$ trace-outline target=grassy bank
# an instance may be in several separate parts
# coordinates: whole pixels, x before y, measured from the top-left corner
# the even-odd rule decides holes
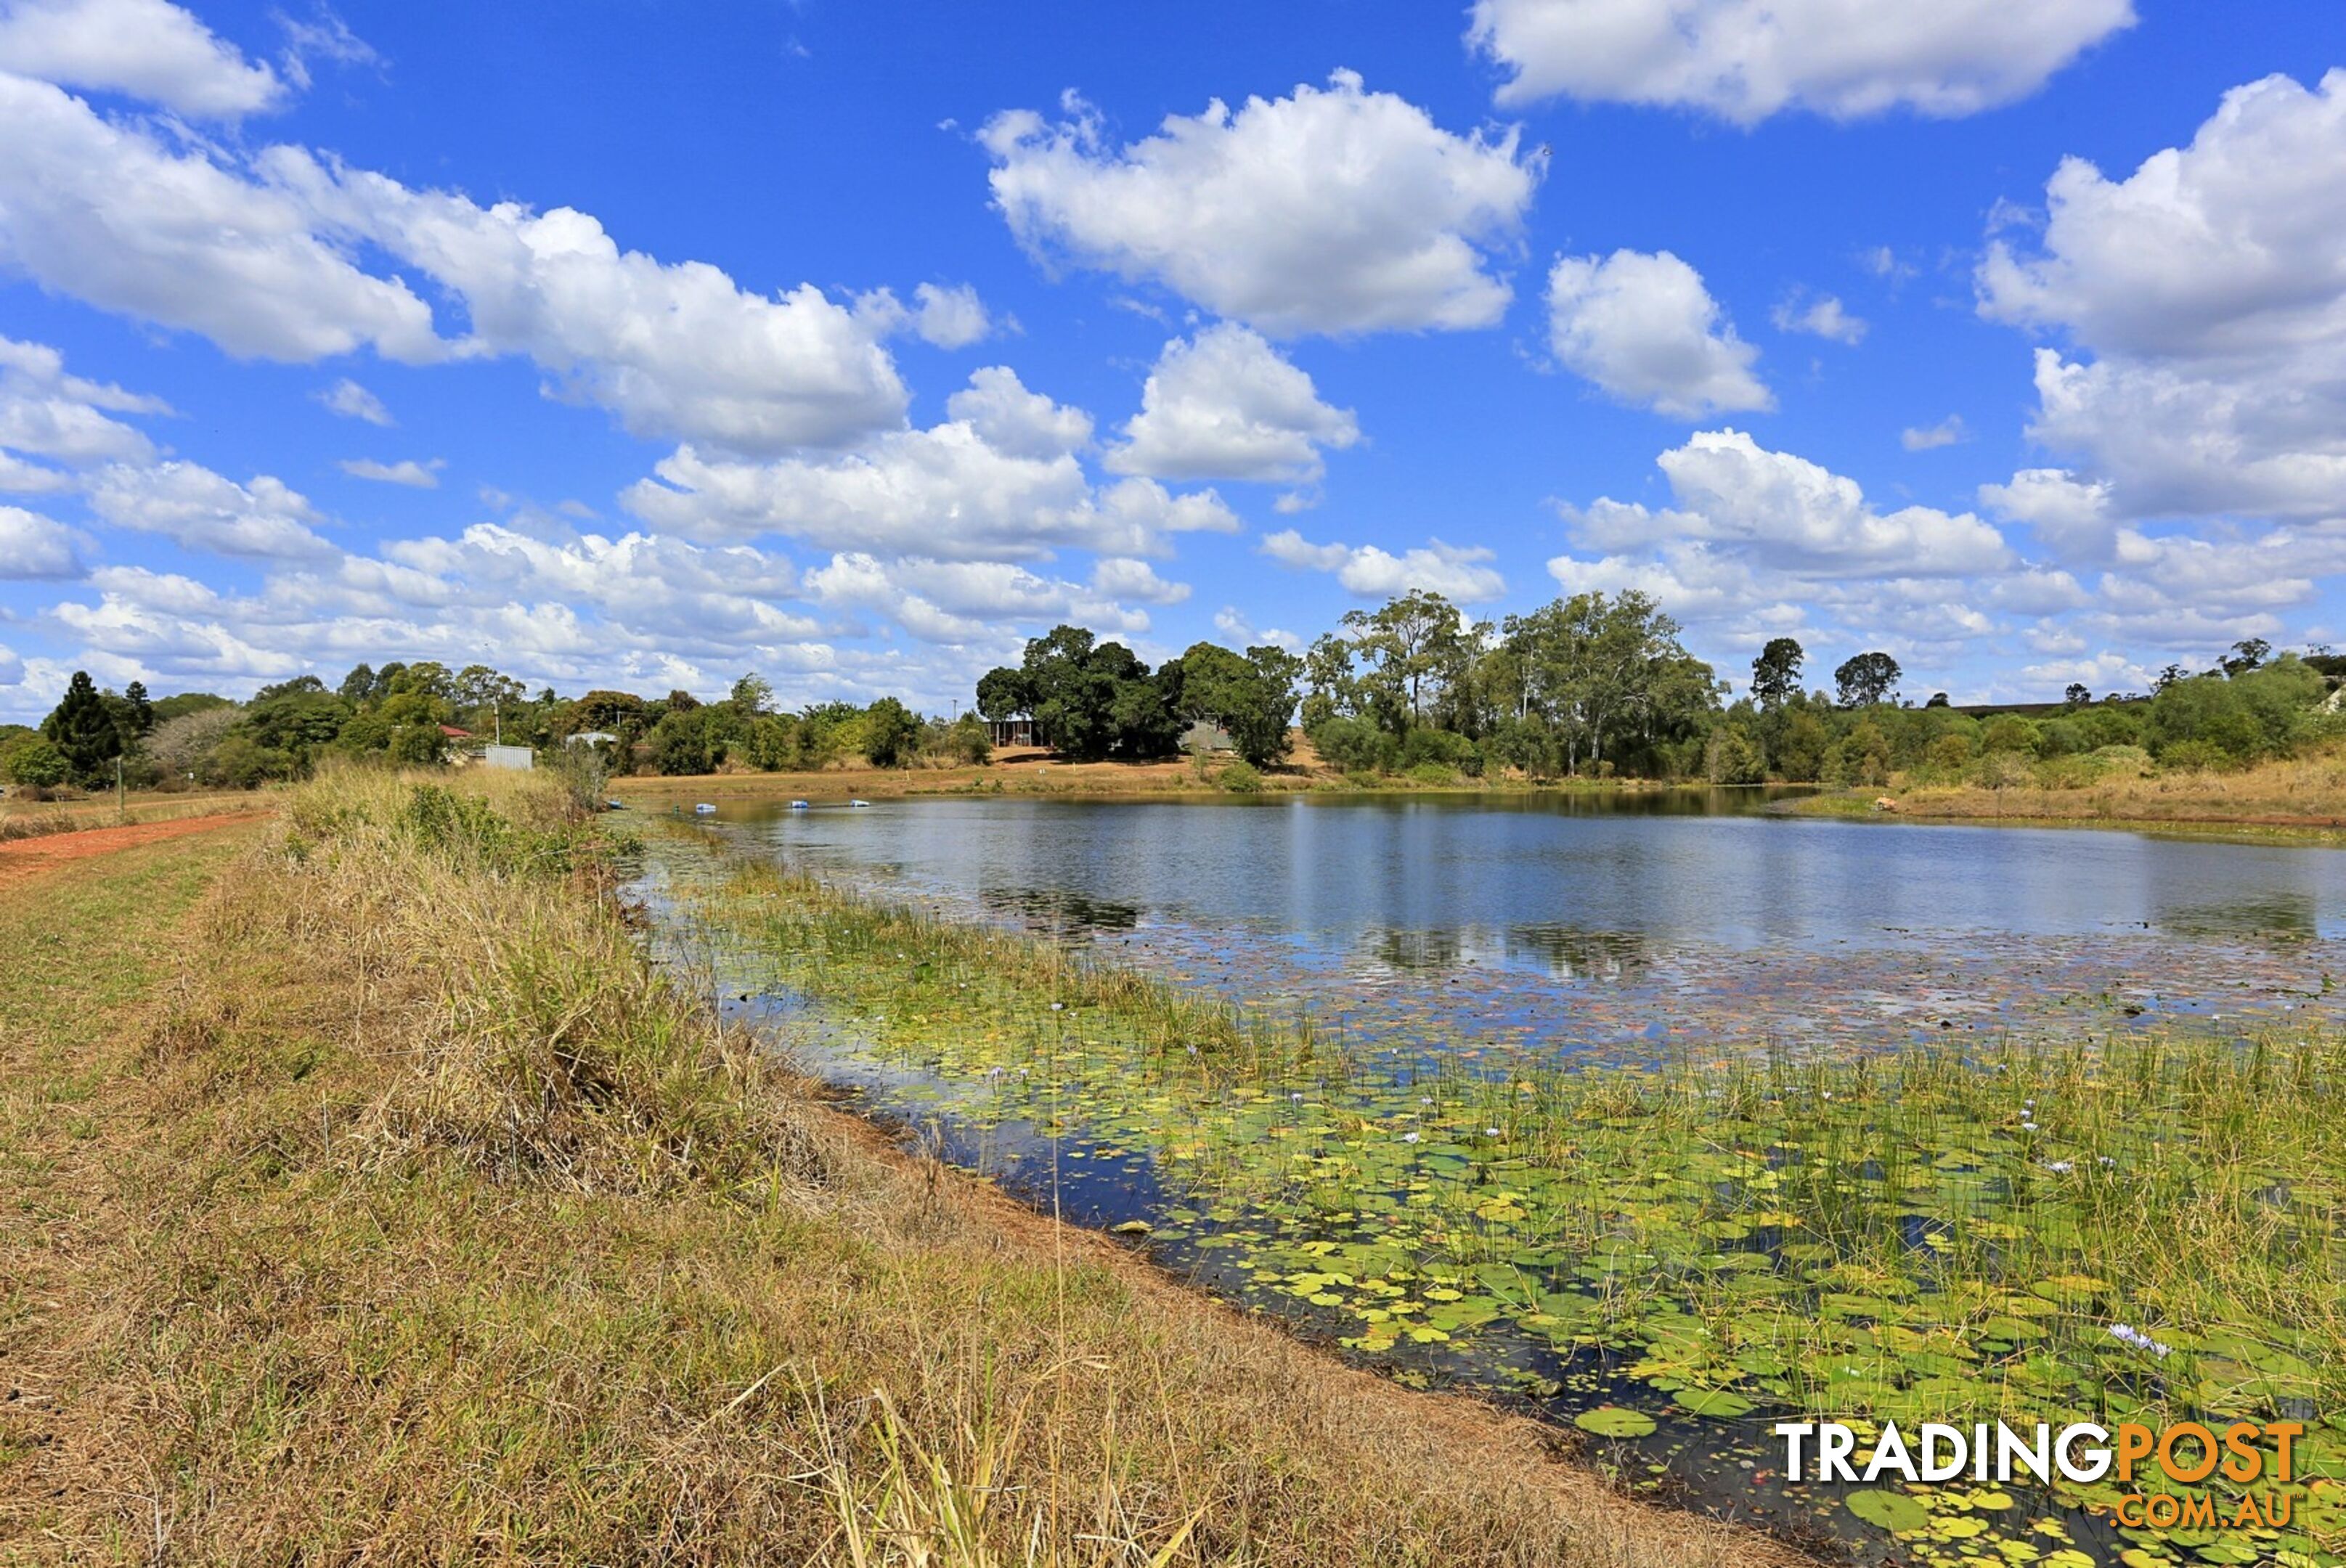
[[[0,1555],[30,1561],[433,1561],[940,1563],[1718,1563],[1781,1559],[1766,1543],[1626,1502],[1528,1424],[1344,1370],[1271,1329],[1168,1285],[1098,1237],[1064,1231],[936,1166],[905,1159],[714,1020],[647,960],[606,890],[599,842],[542,778],[478,777],[447,785],[345,774],[295,789],[270,825],[60,865],[0,909],[0,1151],[17,1200],[0,1213]]]
[[[2310,757],[2269,761],[2238,771],[2192,770],[2161,771],[2149,777],[2110,777],[2070,789],[2019,786],[1997,789],[1970,786],[1916,784],[1824,794],[1789,803],[1781,809],[1799,815],[1874,816],[1877,799],[1893,799],[1901,816],[1931,820],[2061,823],[2127,827],[2217,828],[2330,835],[2346,834],[2346,748],[2331,748]]]
[[[2300,1495],[2299,1532],[2214,1544],[2222,1562],[2346,1548],[2346,1147],[2329,1133],[2346,1108],[2346,1045],[2331,1036],[2273,1034],[2252,1041],[2152,1034],[2055,1046],[1971,1046],[1852,1062],[1719,1057],[1569,1073],[1461,1041],[1430,1041],[1421,1062],[1355,1061],[1310,1020],[1253,1018],[1144,975],[1005,932],[947,922],[752,864],[715,883],[699,909],[740,979],[821,997],[883,1063],[916,1075],[906,1110],[976,1129],[1048,1128],[1087,1169],[1143,1156],[1151,1173],[1153,1246],[1212,1264],[1240,1301],[1313,1327],[1367,1358],[1545,1400],[1589,1431],[1689,1447],[1731,1466],[1775,1410],[1880,1422],[2326,1419],[2299,1451],[2327,1480]],[[1914,1494],[1907,1519],[1918,1557],[1995,1547],[2026,1562],[2065,1540],[2059,1517],[1940,1492]],[[2062,1503],[2107,1507],[2116,1487],[2062,1487]],[[2164,1561],[2167,1543],[2143,1536],[2130,1549]]]

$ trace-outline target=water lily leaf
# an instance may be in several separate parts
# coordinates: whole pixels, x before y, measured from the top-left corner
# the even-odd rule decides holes
[[[1929,1528],[1933,1515],[1922,1502],[1904,1493],[1875,1489],[1861,1489],[1848,1493],[1842,1502],[1851,1513],[1866,1522],[1895,1533]]]
[[[1754,1408],[1752,1401],[1730,1391],[1720,1390],[1679,1389],[1673,1396],[1674,1402],[1695,1415],[1715,1419],[1735,1419],[1747,1414]]]
[[[1576,1426],[1596,1436],[1617,1439],[1629,1439],[1650,1435],[1658,1427],[1653,1418],[1641,1412],[1620,1407],[1608,1405],[1581,1413],[1575,1418]]]

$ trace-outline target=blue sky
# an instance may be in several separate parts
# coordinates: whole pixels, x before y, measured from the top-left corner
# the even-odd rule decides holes
[[[46,712],[70,671],[217,692],[392,657],[492,663],[536,684],[717,691],[754,667],[792,702],[897,692],[941,712],[1029,635],[1072,618],[1163,658],[1194,641],[1309,640],[1350,608],[1422,585],[1494,618],[1585,587],[1652,591],[1731,678],[1771,635],[1799,636],[1816,676],[1864,647],[1893,651],[1913,692],[1985,700],[2137,687],[2170,658],[2200,663],[2238,637],[2346,643],[2346,10],[2332,5],[2188,5],[2166,0],[1482,0],[1475,5],[580,4],[559,7],[0,0],[0,718]]]

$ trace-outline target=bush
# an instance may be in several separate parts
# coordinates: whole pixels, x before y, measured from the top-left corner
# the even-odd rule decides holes
[[[2034,727],[2025,719],[2014,715],[2005,714],[1993,717],[1983,724],[1980,738],[1982,751],[1987,753],[2014,753],[2033,757],[2038,749],[2039,738]]]
[[[8,778],[15,783],[38,792],[56,788],[66,782],[69,769],[65,755],[46,738],[33,738],[12,748],[6,759]]]
[[[1224,791],[1238,794],[1260,793],[1264,789],[1264,779],[1260,770],[1240,759],[1229,764],[1219,770],[1215,779],[1216,785]]]
[[[1923,765],[1925,770],[1936,776],[1952,779],[1960,778],[1972,760],[1973,749],[1970,739],[1964,734],[1942,734],[1925,748]]]
[[[1442,762],[1425,761],[1410,768],[1406,775],[1412,782],[1431,787],[1453,787],[1461,781],[1459,770]]]
[[[2035,772],[2026,754],[2012,749],[1991,750],[1980,759],[1972,768],[1971,781],[1978,787],[1994,790],[2025,786],[2035,781]]]
[[[1727,724],[1713,732],[1707,744],[1704,769],[1708,781],[1716,785],[1749,785],[1765,782],[1767,758],[1760,742],[1739,724]]]
[[[1398,765],[1414,776],[1416,769],[1430,763],[1457,773],[1472,772],[1480,768],[1480,759],[1474,743],[1465,737],[1445,729],[1421,727],[1409,729],[1400,739],[1397,756]]]
[[[285,753],[262,746],[240,728],[225,736],[212,749],[199,770],[199,781],[217,788],[253,789],[270,780],[291,777],[294,760]]]
[[[1346,773],[1389,772],[1398,760],[1398,749],[1393,738],[1365,719],[1338,717],[1324,720],[1309,735],[1313,746],[1324,761]]]
[[[2172,682],[2153,698],[2142,738],[2163,766],[2223,767],[2292,753],[2316,728],[2314,709],[2326,692],[2323,678],[2293,657],[2286,656],[2269,666],[2231,677],[2211,674]]]
[[[687,711],[671,708],[654,727],[650,734],[651,764],[655,771],[668,776],[697,775],[710,772],[718,759],[709,742],[707,724],[699,709]]]
[[[2219,770],[2237,766],[2236,759],[2222,745],[2212,739],[2198,738],[2169,742],[2160,749],[2157,759],[2161,769],[2171,771]]]
[[[964,713],[949,725],[936,727],[937,733],[930,746],[931,752],[949,763],[965,766],[983,766],[990,763],[993,748],[987,724],[975,713]]]
[[[506,873],[568,871],[580,842],[579,832],[569,827],[538,830],[500,812],[489,799],[477,794],[459,793],[434,784],[418,784],[401,807],[396,823],[399,831],[417,845],[463,868],[479,867]]]
[[[902,701],[889,696],[876,700],[864,711],[862,731],[862,748],[868,761],[875,768],[888,769],[910,764],[921,735],[921,722]]]

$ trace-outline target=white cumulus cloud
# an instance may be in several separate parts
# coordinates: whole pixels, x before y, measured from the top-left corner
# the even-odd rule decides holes
[[[0,447],[75,464],[110,460],[139,461],[152,454],[151,443],[142,432],[110,416],[115,413],[168,413],[168,406],[158,400],[66,373],[62,355],[53,347],[0,337]],[[15,485],[0,477],[0,489],[51,489],[38,471],[17,465],[10,470],[27,476]]]
[[[165,0],[8,0],[0,5],[0,71],[51,81],[69,87],[123,94],[194,118],[230,120],[280,106],[285,87],[267,65],[250,62],[186,10]]]
[[[321,557],[338,553],[314,528],[323,518],[305,498],[272,476],[260,475],[242,486],[193,462],[170,461],[149,466],[114,463],[94,474],[89,486],[91,510],[112,525],[163,535],[191,550],[227,555],[269,558]]]
[[[1361,438],[1355,414],[1321,401],[1310,375],[1281,357],[1260,334],[1235,323],[1223,323],[1166,344],[1144,386],[1141,412],[1124,425],[1125,443],[1107,453],[1107,466],[1116,472],[1174,479],[1238,479],[1285,484],[1313,484],[1323,475],[1322,447],[1349,448]]]
[[[384,429],[396,424],[388,409],[377,396],[354,380],[343,377],[317,395],[317,401],[331,412],[342,417],[357,419]]]
[[[1850,313],[1837,295],[1825,294],[1809,298],[1798,293],[1779,303],[1771,313],[1771,321],[1780,331],[1804,333],[1852,347],[1862,341],[1869,329],[1869,322]]]
[[[1901,433],[1902,446],[1910,453],[1934,450],[1958,444],[1968,438],[1968,429],[1960,414],[1951,414],[1933,425],[1904,428]]]
[[[1794,454],[1765,449],[1746,433],[1729,429],[1698,433],[1657,460],[1670,484],[1678,506],[1660,510],[1606,499],[1562,512],[1579,541],[1599,548],[1621,549],[1678,537],[1728,547],[1762,565],[1823,574],[1949,575],[2000,570],[2012,563],[2010,554],[1998,530],[1976,516],[1913,505],[1885,514],[1869,505],[1857,482]]]
[[[149,127],[109,122],[79,99],[47,83],[0,72],[0,263],[21,270],[48,289],[119,313],[204,335],[239,357],[308,361],[371,346],[388,358],[416,362],[444,357],[429,307],[400,280],[371,276],[315,230],[313,212],[293,193],[220,163],[200,146],[166,146]]]
[[[2055,334],[2071,346],[2037,350],[2035,378],[2040,406],[2031,433],[2112,486],[2112,504],[2127,516],[2245,511],[2334,516],[2346,492],[2346,68],[2310,88],[2279,75],[2231,90],[2188,146],[2156,152],[2126,178],[2114,180],[2083,159],[2066,159],[2050,179],[2042,239],[2031,247],[1994,239],[1978,272],[1980,309],[1986,317]]]
[[[45,516],[13,506],[0,505],[0,580],[80,578],[87,572],[78,550],[83,539],[76,532]]]
[[[939,348],[956,349],[972,345],[990,335],[994,329],[990,315],[973,287],[963,285],[949,288],[923,282],[915,288],[915,330],[923,340]]]
[[[1739,339],[1694,268],[1668,251],[1652,254],[1620,249],[1607,257],[1561,257],[1548,280],[1549,341],[1557,361],[1619,401],[1678,416],[1697,417],[1711,412],[1766,410],[1774,399],[1751,370],[1759,351]]]
[[[990,366],[949,403],[950,419],[928,429],[889,433],[848,453],[755,463],[712,457],[687,445],[656,466],[657,480],[639,481],[621,496],[628,510],[658,526],[694,536],[745,538],[770,531],[832,550],[931,555],[954,560],[1031,560],[1070,546],[1118,555],[1157,554],[1168,534],[1197,530],[1232,532],[1238,521],[1211,490],[1176,496],[1152,479],[1135,477],[1096,490],[1069,445],[1089,424],[1026,392],[1013,373]]]
[[[1462,604],[1490,602],[1504,595],[1505,583],[1499,572],[1486,565],[1494,555],[1487,548],[1454,546],[1437,539],[1396,555],[1376,545],[1312,545],[1293,529],[1264,536],[1261,552],[1289,567],[1331,574],[1345,590],[1361,598],[1390,597],[1415,590],[1430,591]]]
[[[954,392],[946,402],[949,419],[966,423],[982,441],[995,450],[1023,458],[1048,460],[1080,452],[1090,443],[1094,422],[1086,412],[1026,389],[1015,371],[1005,366],[988,366],[973,372],[968,386]]]
[[[1517,133],[1452,135],[1401,97],[1367,91],[1357,73],[1337,70],[1324,90],[1303,84],[1280,99],[1250,98],[1235,111],[1218,99],[1195,117],[1168,116],[1156,135],[1120,148],[1109,144],[1096,112],[1072,97],[1057,123],[1025,109],[995,116],[980,138],[995,161],[990,178],[994,201],[1020,241],[1038,256],[1107,270],[1129,280],[1153,279],[1201,307],[1280,335],[1485,327],[1498,321],[1512,295],[1492,256],[1512,248],[1539,178],[1538,163],[1518,156]]]
[[[1792,107],[1848,120],[1902,107],[1933,117],[1963,117],[2025,97],[2088,46],[2133,23],[2132,0],[1896,0],[1896,4],[1842,0],[1474,0],[1468,34],[1472,46],[1507,73],[1496,94],[1503,105],[1519,106],[1555,97],[1693,108],[1747,127]]]
[[[369,459],[342,460],[339,465],[342,472],[355,478],[419,489],[437,489],[439,483],[438,471],[444,466],[444,460],[435,459],[421,462],[411,459],[387,463]]]

